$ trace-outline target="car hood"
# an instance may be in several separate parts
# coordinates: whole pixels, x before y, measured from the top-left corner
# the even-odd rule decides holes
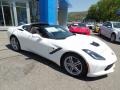
[[[79,34],[75,35],[74,35],[67,38],[63,40],[55,40],[54,44],[55,44],[60,47],[64,49],[66,49],[70,51],[73,51],[78,52],[82,50],[83,51],[82,49],[88,49],[92,51],[97,52],[99,54],[105,56],[103,55],[114,53],[109,46],[107,46],[104,42],[97,38],[91,36],[81,35],[77,35]]]

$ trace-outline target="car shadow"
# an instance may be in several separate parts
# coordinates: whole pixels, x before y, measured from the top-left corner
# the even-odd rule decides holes
[[[95,36],[96,36],[103,40],[113,44],[120,45],[120,42],[116,42],[112,43],[109,38],[106,37],[102,35],[99,35],[98,33],[96,34],[92,35]]]
[[[103,40],[108,41],[106,42],[110,42],[110,39],[102,35],[96,34],[93,35],[96,36]]]
[[[75,77],[68,74],[59,66],[55,63],[45,58],[30,52],[26,51],[25,51],[21,50],[23,51],[17,52],[23,55],[27,56],[28,57],[24,59],[27,60],[34,60],[39,62],[50,67],[51,68],[64,74],[79,80],[88,81],[93,81],[105,78],[108,76],[106,75],[98,77],[83,77],[85,76],[81,77]],[[7,47],[7,48],[11,50],[12,50],[10,45],[9,44],[5,46]],[[13,49],[13,51],[14,51],[14,50]]]

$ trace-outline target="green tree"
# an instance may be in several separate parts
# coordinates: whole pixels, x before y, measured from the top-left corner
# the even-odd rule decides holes
[[[88,19],[93,19],[97,21],[105,21],[109,20],[110,21],[111,20],[113,21],[118,20],[116,21],[120,20],[120,16],[118,16],[116,15],[116,11],[120,9],[120,0],[101,0],[96,4],[91,6],[88,11],[87,18]]]

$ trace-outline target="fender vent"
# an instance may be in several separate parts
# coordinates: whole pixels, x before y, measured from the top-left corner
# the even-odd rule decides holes
[[[100,46],[98,43],[94,42],[93,42],[90,44],[97,47]]]
[[[105,71],[109,70],[111,68],[113,68],[111,67],[115,64],[110,64],[112,65],[108,65],[105,69]]]

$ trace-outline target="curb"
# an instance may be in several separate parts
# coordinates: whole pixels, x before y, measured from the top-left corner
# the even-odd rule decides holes
[[[0,30],[0,32],[3,31],[8,31],[6,30]]]

